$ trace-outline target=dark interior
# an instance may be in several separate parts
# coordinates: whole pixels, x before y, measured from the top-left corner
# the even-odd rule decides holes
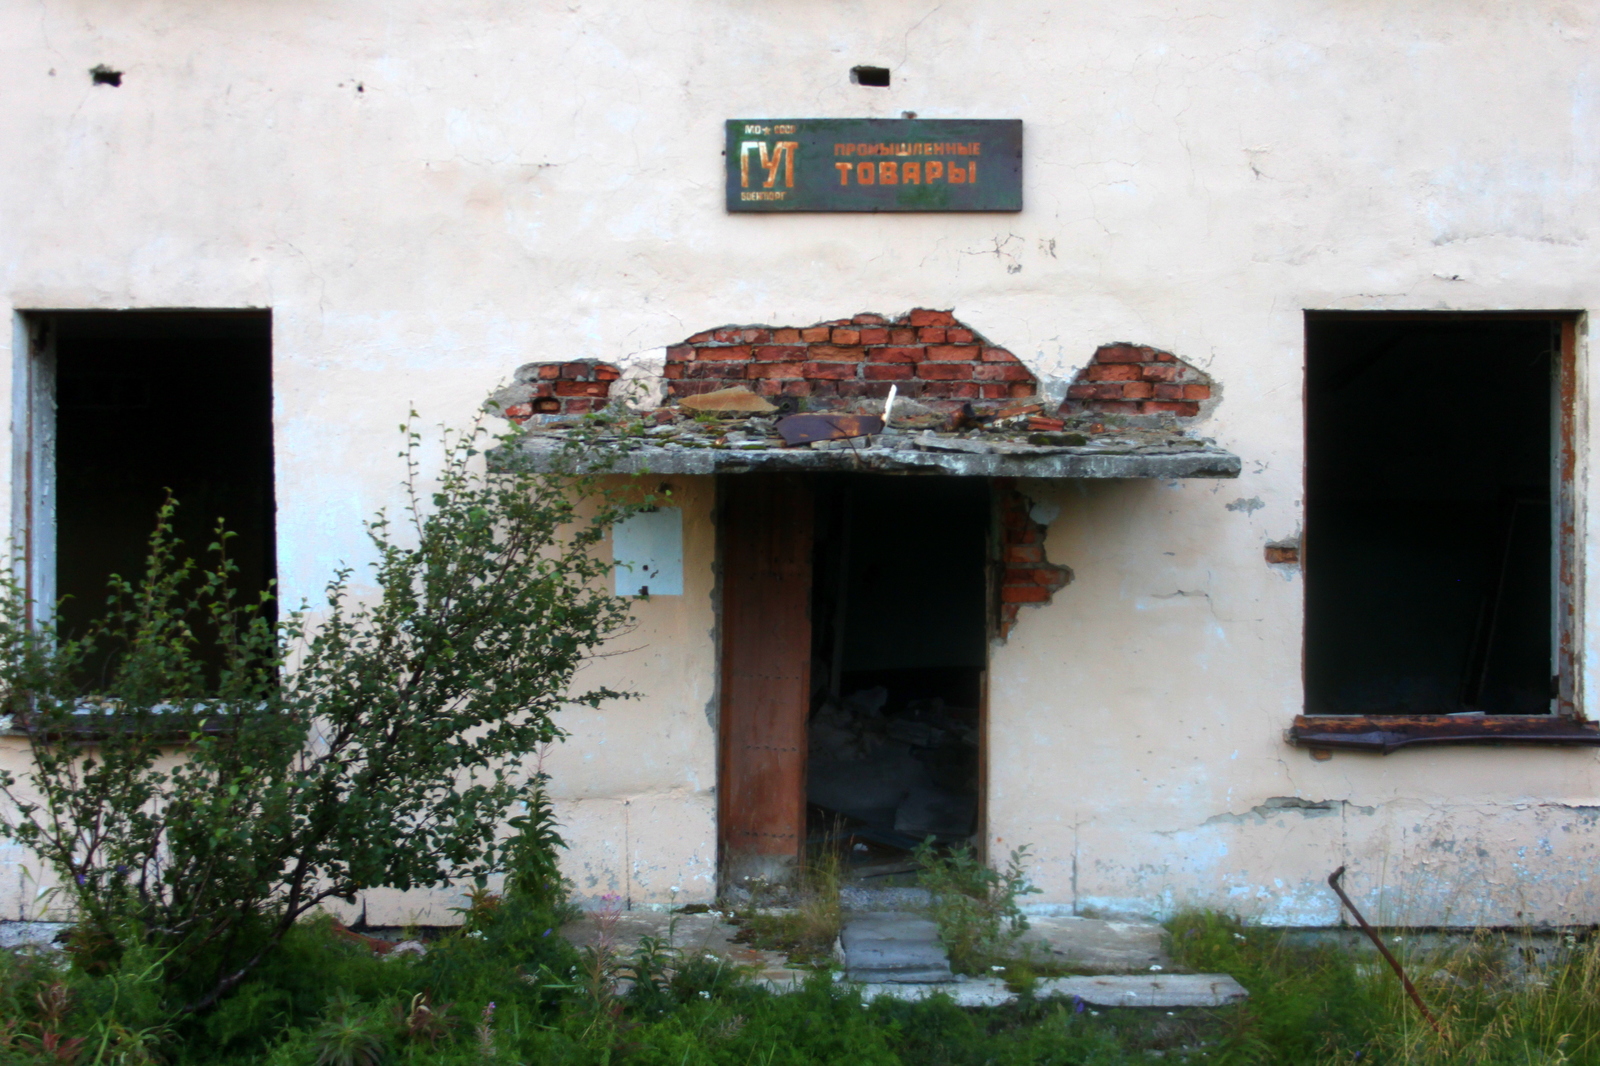
[[[236,533],[228,548],[239,569],[237,588],[250,600],[270,588],[275,575],[270,313],[263,312],[76,312],[51,315],[56,351],[57,431],[56,465],[57,579],[66,631],[78,634],[105,606],[107,578],[114,573],[133,578],[140,573],[157,512],[169,489],[179,503],[175,530],[190,557],[203,561],[219,517]]]
[[[1550,322],[1483,319],[1400,320],[1374,316],[1309,320],[1307,350],[1307,512],[1304,557],[1307,606],[1305,642],[1306,711],[1312,714],[1549,714],[1552,696],[1552,429],[1558,325]]]
[[[818,478],[813,603],[813,697],[809,734],[808,789],[813,838],[849,839],[852,860],[889,859],[931,836],[945,843],[968,839],[976,830],[979,786],[980,700],[987,645],[986,562],[991,516],[990,488],[983,478],[844,475]]]

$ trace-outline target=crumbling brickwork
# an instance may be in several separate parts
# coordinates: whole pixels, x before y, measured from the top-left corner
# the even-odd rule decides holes
[[[1034,520],[1031,514],[1032,501],[1015,488],[1015,479],[1003,478],[995,482],[1000,521],[1001,555],[998,631],[1000,639],[1006,639],[1017,621],[1021,605],[1049,603],[1055,592],[1070,582],[1073,575],[1067,566],[1050,563],[1045,554],[1045,540],[1047,526]]]
[[[741,385],[767,397],[801,397],[810,410],[845,405],[853,399],[885,397],[893,384],[901,395],[941,410],[953,410],[968,402],[1033,398],[1039,392],[1036,379],[1011,352],[994,346],[946,311],[916,309],[894,320],[870,313],[804,327],[731,326],[699,333],[668,349],[665,369],[670,399]]]
[[[521,425],[535,414],[585,414],[601,410],[609,401],[612,383],[620,378],[620,369],[614,365],[594,360],[530,363],[518,368],[512,386],[496,394],[494,398],[507,418]]]
[[[1201,403],[1212,397],[1212,382],[1206,374],[1170,353],[1146,346],[1119,343],[1101,346],[1069,387],[1063,409],[1065,413],[1134,414],[1169,414],[1181,417],[1194,417],[1200,413]]]

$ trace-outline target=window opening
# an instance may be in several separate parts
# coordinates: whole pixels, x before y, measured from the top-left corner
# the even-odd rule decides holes
[[[1327,316],[1307,320],[1305,713],[1313,715],[1547,714],[1558,697],[1557,547],[1551,501],[1560,501],[1558,399],[1564,335],[1561,321],[1461,316]]]
[[[931,835],[945,843],[966,842],[977,832],[980,809],[981,709],[989,621],[986,564],[992,517],[990,486],[984,479],[839,475],[818,477],[813,572],[811,698],[807,769],[808,835],[812,842],[841,841],[849,869],[858,877],[906,871],[909,850]]]
[[[46,449],[35,463],[33,491],[45,504],[32,506],[30,577],[35,596],[46,603],[61,596],[60,618],[67,633],[79,633],[104,610],[107,578],[114,572],[133,578],[140,573],[157,511],[169,489],[180,504],[174,529],[189,556],[203,561],[219,516],[235,534],[228,551],[239,567],[237,586],[241,597],[254,601],[275,579],[270,314],[265,312],[127,312],[64,312],[30,316],[35,338],[33,446],[53,439],[53,457]]]

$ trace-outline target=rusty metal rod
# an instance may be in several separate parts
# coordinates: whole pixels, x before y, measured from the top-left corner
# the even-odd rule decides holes
[[[1424,1002],[1399,962],[1383,943],[1380,936],[1368,923],[1342,888],[1340,882],[1346,868],[1342,865],[1328,877],[1328,884],[1353,916],[1360,927],[1394,971],[1409,996],[1423,1016],[1442,1039],[1448,1039],[1441,1026]]]

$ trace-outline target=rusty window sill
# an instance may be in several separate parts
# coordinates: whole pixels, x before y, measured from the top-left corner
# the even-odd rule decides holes
[[[1481,716],[1301,716],[1297,716],[1286,737],[1290,743],[1302,747],[1387,753],[1405,747],[1433,745],[1518,744],[1600,746],[1600,725],[1552,715],[1519,716],[1505,715]]]

